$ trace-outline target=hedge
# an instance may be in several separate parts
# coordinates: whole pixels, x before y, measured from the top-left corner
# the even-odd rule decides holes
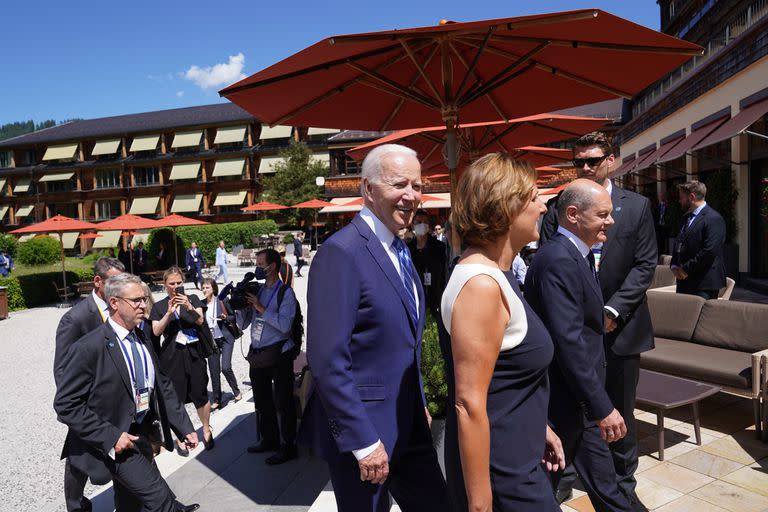
[[[6,278],[0,278],[0,286],[8,286],[8,293],[9,309],[13,311],[28,308],[36,307],[56,303],[59,299],[51,282],[55,282],[60,288],[62,284],[62,272],[48,272],[42,273],[18,276],[13,276]],[[80,270],[71,270],[66,272],[68,286],[76,282],[93,281],[93,269],[82,269]]]
[[[254,221],[194,226],[187,226],[176,228],[178,254],[182,264],[185,251],[195,240],[207,263],[212,265],[215,261],[215,252],[220,240],[224,240],[226,247],[230,252],[235,245],[243,245],[246,249],[254,246],[253,239],[262,235],[276,233],[278,229],[277,224],[271,219]],[[166,248],[171,251],[171,259],[173,255],[173,231],[169,228],[160,228],[151,231],[147,244],[147,249],[151,256],[158,254],[160,241],[164,243]]]
[[[61,245],[58,239],[48,236],[39,236],[19,244],[17,254],[17,258],[18,262],[30,265],[40,265],[53,263],[60,259],[61,255]]]
[[[12,235],[6,234],[0,234],[0,250],[3,250],[13,258],[17,258],[18,241],[16,237]]]
[[[444,416],[446,411],[448,389],[446,379],[445,366],[439,342],[438,327],[435,318],[429,313],[426,319],[422,342],[421,367],[422,378],[425,396],[427,400],[427,406],[431,416],[438,418]]]

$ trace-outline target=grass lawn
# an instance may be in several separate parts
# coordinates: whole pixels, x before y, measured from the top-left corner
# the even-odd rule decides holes
[[[14,277],[39,273],[56,272],[61,272],[61,262],[57,261],[55,264],[32,266],[16,262],[14,262],[15,267],[10,276]],[[69,257],[65,257],[65,270],[88,269],[93,267],[93,261],[81,258]]]

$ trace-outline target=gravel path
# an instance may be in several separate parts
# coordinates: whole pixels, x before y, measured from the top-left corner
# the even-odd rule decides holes
[[[4,470],[0,481],[0,512],[14,512],[30,510],[63,511],[63,461],[59,459],[67,428],[58,422],[52,406],[55,390],[52,372],[56,326],[67,310],[53,307],[42,307],[13,313],[6,320],[0,321],[0,388],[4,397],[5,414],[0,415],[0,467]],[[237,343],[233,356],[233,368],[239,382],[248,381],[248,364],[240,354],[240,342]],[[306,277],[295,279],[295,290],[306,316]],[[247,269],[232,267],[228,272],[231,280],[239,280]],[[191,403],[186,407],[196,429],[201,423]],[[222,384],[225,402],[233,395],[222,375]],[[88,485],[86,495],[97,492],[102,488]],[[250,392],[250,385],[241,385],[242,392]],[[244,347],[247,351],[247,340],[244,336]],[[163,297],[163,293],[154,295],[159,299]]]

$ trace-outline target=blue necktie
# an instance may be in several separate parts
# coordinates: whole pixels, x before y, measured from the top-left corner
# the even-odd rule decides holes
[[[414,291],[413,269],[412,262],[409,251],[403,242],[399,237],[394,237],[393,246],[396,250],[401,271],[400,276],[406,292],[408,307],[408,311],[415,325],[417,323],[418,317],[416,302]]]
[[[143,367],[143,362],[138,345],[139,343],[134,333],[130,332],[127,337],[130,343],[134,365],[135,377],[135,384],[137,391],[146,387],[144,365]]]

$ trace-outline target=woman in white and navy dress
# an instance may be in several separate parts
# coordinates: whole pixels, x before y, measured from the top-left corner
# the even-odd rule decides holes
[[[515,160],[505,154],[495,153],[484,156],[471,165],[460,178],[450,220],[467,247],[453,271],[441,301],[441,344],[446,361],[449,390],[445,442],[445,463],[452,510],[515,511],[545,512],[559,510],[546,474],[547,469],[556,471],[565,463],[560,441],[546,424],[549,393],[547,371],[553,356],[552,342],[542,322],[524,301],[510,268],[518,249],[538,237],[536,221],[547,210],[537,196],[535,171],[528,163]]]

